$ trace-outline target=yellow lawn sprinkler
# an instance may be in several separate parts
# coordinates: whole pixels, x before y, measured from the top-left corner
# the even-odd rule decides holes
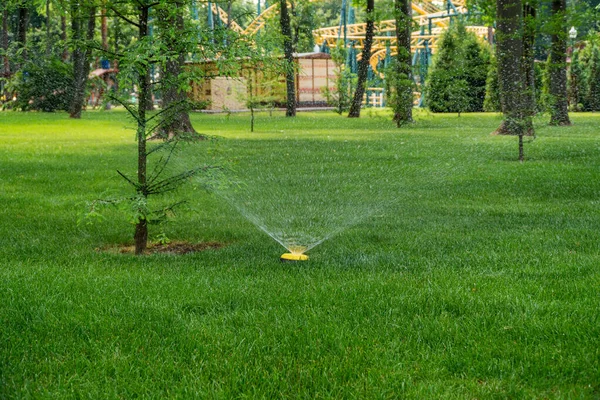
[[[287,249],[291,252],[282,254],[280,258],[280,262],[288,262],[305,261],[309,259],[309,256],[303,253],[308,249],[304,246],[292,246]]]

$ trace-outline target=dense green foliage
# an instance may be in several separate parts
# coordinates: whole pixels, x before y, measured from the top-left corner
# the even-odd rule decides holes
[[[571,63],[569,73],[569,98],[571,109],[581,111],[600,111],[600,46],[597,38],[591,36],[590,40],[583,42],[581,48],[576,49],[571,58]]]
[[[191,115],[196,129],[221,138],[180,148],[188,160],[229,160],[237,170],[290,171],[301,179],[322,175],[340,183],[339,199],[359,195],[368,203],[376,195],[384,205],[379,211],[310,251],[311,260],[303,264],[281,264],[277,258],[283,250],[221,198],[189,186],[180,194],[189,199],[188,209],[177,212],[177,224],[165,226],[164,234],[172,240],[219,241],[228,246],[195,254],[135,256],[103,250],[131,240],[130,226],[114,212],[95,226],[76,225],[85,202],[112,192],[126,193],[114,171],[117,164],[137,168],[130,155],[135,148],[125,112],[86,113],[83,120],[70,120],[63,114],[0,113],[0,162],[2,189],[0,252],[0,398],[414,398],[597,398],[600,392],[600,331],[597,288],[600,284],[598,243],[600,150],[598,143],[599,114],[574,115],[572,128],[537,127],[537,140],[527,144],[528,163],[514,162],[515,138],[489,136],[501,119],[488,115],[441,116],[421,113],[399,136],[390,115],[371,111],[356,121],[330,114],[299,114],[295,120],[259,115],[258,132],[248,134],[247,115]],[[297,193],[284,193],[291,180],[284,179],[257,199],[283,208]],[[379,171],[369,191],[352,190]],[[327,188],[309,186],[303,191],[318,199]],[[318,208],[304,218],[322,215]]]
[[[584,109],[588,111],[600,111],[600,46],[594,42],[589,48],[589,55],[587,60],[588,68],[587,84]]]
[[[466,30],[464,24],[456,22],[442,37],[433,64],[426,81],[425,94],[427,106],[434,112],[472,112],[483,111],[486,83],[490,54],[488,47],[479,41],[476,35]]]
[[[490,58],[490,63],[488,67],[488,72],[486,80],[485,96],[483,106],[483,110],[487,112],[501,112],[501,107],[498,76],[498,69],[496,57],[492,54]]]
[[[332,60],[341,67],[334,69],[335,81],[333,91],[326,87],[323,88],[323,93],[327,100],[328,105],[335,108],[333,109],[339,114],[348,111],[352,100],[351,96],[355,89],[357,84],[357,77],[345,63],[347,56],[347,51],[343,46],[339,46],[331,50]]]
[[[72,69],[69,65],[57,59],[51,59],[43,62],[29,62],[13,77],[10,85],[8,91],[17,93],[16,100],[8,104],[8,106],[24,111],[40,111],[51,112],[59,110],[68,111],[73,95],[72,88],[72,82],[73,78]]]

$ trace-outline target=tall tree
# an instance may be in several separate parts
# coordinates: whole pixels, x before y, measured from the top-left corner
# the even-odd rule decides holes
[[[482,112],[485,95],[485,89],[489,59],[489,48],[479,40],[474,33],[467,31],[464,23],[459,21],[454,23],[443,35],[439,42],[433,65],[428,73],[424,92],[430,110],[434,112]]]
[[[362,104],[363,97],[365,90],[367,81],[369,64],[374,33],[374,21],[375,17],[374,12],[374,0],[366,0],[366,26],[365,37],[361,59],[358,65],[358,72],[357,70],[358,79],[357,86],[353,98],[349,112],[348,117],[353,118],[359,118]]]
[[[588,72],[586,93],[585,100],[585,106],[587,111],[600,111],[600,46],[597,44],[592,42],[589,51],[589,56],[587,64]]]
[[[68,35],[67,32],[68,29],[67,24],[67,20],[66,11],[63,10],[63,11],[60,18],[61,22],[60,35],[63,48],[63,51],[61,55],[62,60],[65,62],[68,60],[69,56],[69,50],[67,44]]]
[[[566,52],[567,48],[567,40],[568,36],[566,18],[566,0],[552,0],[552,19],[551,24],[552,32],[551,39],[552,41],[549,58],[548,67],[551,100],[550,109],[551,117],[550,124],[564,126],[571,125],[568,113],[567,72]]]
[[[2,49],[4,54],[2,58],[3,70],[3,75],[6,77],[10,76],[10,65],[8,53],[9,45],[8,19],[9,15],[8,10],[8,5],[6,2],[3,7],[2,14],[2,29],[0,37],[0,45]]]
[[[522,66],[523,74],[524,91],[523,96],[523,106],[525,118],[523,122],[527,125],[524,128],[526,135],[534,135],[533,118],[536,113],[536,96],[535,73],[535,60],[534,47],[536,32],[536,11],[534,3],[526,2],[523,7],[523,62]]]
[[[281,33],[283,37],[284,56],[285,62],[286,98],[286,117],[294,117],[296,114],[296,101],[295,74],[296,70],[293,55],[293,42],[290,15],[288,8],[287,0],[280,0],[280,23]]]
[[[90,71],[90,67],[92,48],[88,43],[93,39],[95,30],[95,16],[96,10],[95,6],[91,6],[83,7],[79,4],[73,3],[71,12],[72,24],[72,33],[74,42],[73,57],[73,74],[74,78],[73,85],[73,99],[70,109],[70,118],[80,119],[84,104],[86,87]],[[87,24],[87,28],[84,41],[83,29],[85,21]]]
[[[108,26],[107,11],[106,6],[104,3],[101,10],[101,43],[103,51],[108,52]]]
[[[179,78],[184,69],[186,49],[188,48],[186,40],[187,33],[184,21],[185,2],[180,0],[170,0],[158,9],[158,19],[161,38],[167,51],[174,53],[172,57],[168,57],[161,79],[163,80],[162,103],[163,109],[170,109],[165,121],[161,128],[161,136],[168,138],[184,134],[195,134],[196,132],[191,123],[187,107],[187,95],[179,88]]]
[[[51,0],[46,0],[45,2],[46,22],[45,20],[46,32],[46,57],[50,57],[52,48],[51,33],[51,9],[50,4],[51,6]]]
[[[525,129],[525,116],[523,108],[523,86],[522,69],[523,47],[523,26],[522,21],[523,9],[521,0],[496,0],[497,12],[497,24],[496,47],[501,105],[504,119],[494,134],[511,135],[517,135],[519,139],[519,160],[523,161],[523,136]]]
[[[396,25],[397,53],[396,58],[394,79],[395,93],[393,97],[392,106],[394,113],[393,119],[399,127],[406,123],[412,122],[413,95],[412,61],[411,52],[411,29],[412,21],[410,0],[394,0],[394,14]]]
[[[150,68],[148,63],[143,63],[138,74],[138,85],[139,89],[137,113],[138,123],[136,137],[137,135],[138,149],[137,187],[137,193],[144,202],[147,201],[148,194],[147,179],[147,130],[146,105],[150,97],[149,81],[147,78],[150,73]],[[134,236],[135,248],[135,254],[141,254],[147,249],[148,235],[148,220],[146,214],[141,212],[137,219]],[[137,7],[139,15],[138,24],[138,41],[143,44],[146,41],[149,34],[149,19],[150,5],[145,2],[139,2]]]
[[[23,2],[18,8],[17,35],[16,40],[20,49],[22,49],[22,60],[26,62],[28,57],[27,46],[27,33],[29,25],[29,11],[28,2]]]
[[[149,197],[174,190],[195,173],[208,169],[208,167],[196,167],[164,178],[170,169],[166,166],[172,158],[177,141],[177,137],[152,146],[148,142],[149,137],[154,136],[165,120],[160,117],[169,113],[170,109],[164,109],[154,115],[147,112],[146,105],[150,97],[150,87],[147,78],[153,65],[162,71],[166,70],[165,63],[171,60],[178,61],[180,53],[186,54],[195,48],[184,48],[168,49],[168,42],[162,39],[172,37],[170,33],[164,33],[151,37],[149,28],[150,16],[155,17],[160,10],[167,10],[175,16],[181,15],[181,10],[172,8],[175,0],[138,0],[132,3],[123,3],[111,2],[107,4],[112,13],[127,23],[126,27],[137,29],[136,39],[122,44],[115,43],[116,51],[112,54],[118,62],[121,88],[123,92],[137,89],[137,102],[131,102],[129,97],[120,98],[117,91],[111,98],[122,104],[136,122],[137,168],[135,176],[128,176],[123,173],[118,172],[126,181],[134,187],[135,195],[121,200],[130,203],[135,227],[134,233],[135,253],[139,255],[145,253],[148,243],[149,224],[163,220],[172,209],[183,202],[178,202],[158,210],[150,208]],[[222,40],[204,42],[203,52],[208,58],[215,57],[218,53],[225,61],[233,58],[227,52],[234,44],[223,46]],[[163,89],[167,81],[161,79],[156,82],[158,90]],[[158,158],[152,169],[148,168],[153,154]],[[170,25],[164,30],[173,30],[176,34],[181,32],[176,26]],[[218,43],[221,47],[215,52],[214,47]],[[249,49],[246,43],[244,48]]]
[[[571,64],[569,70],[568,83],[569,105],[572,111],[582,111],[582,106],[584,93],[583,86],[584,69],[580,59],[581,50],[574,48],[571,57]]]

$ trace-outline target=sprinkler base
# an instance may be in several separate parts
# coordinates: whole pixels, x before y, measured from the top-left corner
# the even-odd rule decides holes
[[[309,259],[308,255],[302,254],[284,253],[280,258],[281,263],[282,262],[286,262],[305,261]]]

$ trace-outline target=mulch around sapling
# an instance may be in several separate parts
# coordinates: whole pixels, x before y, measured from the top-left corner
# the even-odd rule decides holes
[[[198,252],[214,249],[218,249],[224,247],[226,244],[218,242],[213,242],[191,243],[183,241],[174,241],[167,243],[149,243],[145,254],[165,254],[180,255]],[[135,250],[135,245],[118,245],[103,248],[101,251],[105,251],[113,253],[126,254],[134,254]]]

